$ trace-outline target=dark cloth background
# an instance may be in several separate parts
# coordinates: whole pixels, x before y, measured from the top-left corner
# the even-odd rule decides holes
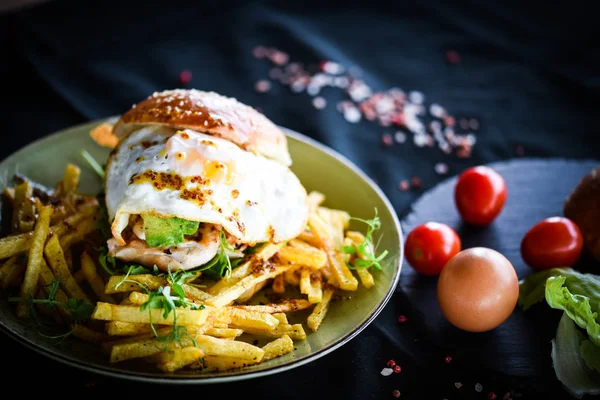
[[[419,2],[347,1],[340,5],[328,0],[316,2],[204,2],[173,0],[166,2],[111,0],[82,1],[56,0],[0,16],[0,80],[2,87],[0,116],[4,122],[0,159],[35,139],[74,124],[118,114],[153,92],[181,86],[177,77],[184,68],[194,72],[190,87],[219,92],[259,108],[275,122],[320,140],[350,158],[381,186],[401,218],[420,193],[445,178],[434,173],[434,163],[445,161],[453,175],[472,165],[513,158],[520,144],[528,156],[582,158],[598,157],[598,110],[600,90],[600,51],[597,20],[585,2],[483,2],[468,0],[449,2],[429,0]],[[3,338],[3,385],[26,388],[41,393],[126,394],[140,398],[161,395],[238,398],[255,394],[259,399],[306,398],[392,399],[392,389],[399,389],[405,399],[484,398],[489,390],[501,395],[514,388],[526,398],[546,398],[566,396],[550,374],[541,377],[515,375],[508,371],[486,371],[474,360],[442,363],[445,353],[421,338],[426,336],[416,322],[411,324],[411,310],[400,288],[376,320],[351,342],[322,359],[274,376],[222,385],[167,387],[117,381],[54,363]],[[329,107],[318,112],[306,94],[295,95],[277,83],[266,95],[255,92],[254,83],[266,77],[270,64],[251,55],[255,45],[275,46],[289,53],[293,62],[314,63],[327,59],[362,68],[366,82],[376,91],[393,87],[424,92],[427,101],[444,105],[455,116],[477,117],[481,125],[472,157],[466,160],[444,155],[436,149],[418,149],[411,143],[382,149],[379,134],[391,131],[366,121],[350,125],[334,107],[340,93],[324,91]],[[414,176],[422,178],[423,189],[404,192],[397,190],[398,181]],[[379,372],[392,357],[404,368],[401,374],[383,378]],[[456,48],[462,59],[458,65],[447,64],[444,51]],[[410,318],[404,325],[395,321],[400,313]],[[485,387],[481,394],[471,389],[477,381]],[[453,382],[462,382],[466,388],[457,391]]]

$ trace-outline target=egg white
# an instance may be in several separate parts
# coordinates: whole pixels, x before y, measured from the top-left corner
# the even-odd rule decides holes
[[[289,168],[277,162],[244,150],[229,141],[187,129],[180,131],[158,126],[149,126],[140,129],[128,136],[116,149],[107,167],[106,182],[106,203],[114,237],[120,244],[126,244],[120,233],[128,226],[130,215],[147,213],[165,217],[179,217],[189,220],[217,224],[244,243],[279,242],[296,237],[305,228],[308,217],[307,193],[300,181]],[[149,181],[132,182],[132,178],[150,170],[159,173],[172,173],[183,179],[185,189],[203,192],[203,203],[182,197],[182,191],[166,188],[158,189]],[[191,183],[191,177],[204,177],[202,184]],[[215,171],[215,165],[221,167]]]

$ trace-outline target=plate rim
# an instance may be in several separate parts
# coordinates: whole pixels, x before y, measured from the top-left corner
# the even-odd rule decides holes
[[[398,237],[398,254],[397,267],[395,271],[388,291],[368,317],[362,323],[330,345],[319,350],[301,359],[257,371],[239,372],[233,375],[202,377],[190,377],[183,375],[150,376],[134,371],[117,371],[98,365],[91,366],[74,358],[67,357],[48,350],[44,347],[28,340],[0,324],[0,332],[30,349],[51,359],[81,370],[121,380],[151,383],[170,384],[214,384],[225,383],[264,377],[287,371],[307,364],[332,353],[356,337],[375,320],[391,299],[398,285],[404,260],[403,242],[404,237],[400,221],[396,212],[388,197],[374,181],[351,160],[334,149],[308,136],[286,127],[278,125],[285,135],[316,148],[341,162],[359,176],[375,191],[391,214]],[[29,148],[74,130],[84,130],[105,122],[111,123],[118,119],[118,115],[73,125],[41,137],[16,150],[0,161],[2,165],[18,153],[25,151]]]

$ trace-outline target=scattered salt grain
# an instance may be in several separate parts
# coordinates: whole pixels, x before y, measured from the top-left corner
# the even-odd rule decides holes
[[[392,396],[396,398],[399,398],[401,396],[401,392],[398,390],[393,390],[392,392]]]
[[[321,70],[326,73],[328,74],[337,75],[342,73],[345,71],[344,67],[340,64],[330,61],[326,61],[321,63]]]
[[[445,111],[443,107],[435,103],[434,103],[430,105],[429,109],[430,115],[436,118],[443,118],[445,114]]]
[[[404,180],[400,181],[398,186],[401,191],[405,192],[409,190],[410,188],[410,183],[407,181],[409,180]],[[401,324],[402,323],[406,321],[406,317],[402,316],[400,316],[398,320]]]
[[[460,382],[455,382],[454,385],[457,389],[459,389],[464,385]]]
[[[271,84],[269,81],[265,80],[259,80],[255,85],[255,90],[259,93],[264,93],[268,92],[271,88]]]
[[[461,129],[466,130],[469,128],[469,120],[465,118],[461,118],[459,121],[459,125]]]
[[[383,145],[387,147],[392,146],[393,142],[393,138],[392,135],[388,134],[383,134],[381,140],[382,138],[382,141]]]
[[[441,163],[436,163],[434,168],[435,172],[439,175],[444,175],[447,173],[448,173],[449,168],[447,164],[443,163],[439,162]]]
[[[476,119],[475,118],[471,118],[469,121],[469,128],[473,130],[477,130],[479,127],[479,121]]]
[[[282,77],[283,79],[284,74],[283,70],[280,68],[274,67],[276,68],[271,68],[269,71],[269,78],[273,80],[280,80]]]
[[[394,138],[397,143],[401,143],[401,144],[406,142],[406,134],[400,131],[396,131],[394,135]]]
[[[381,369],[381,375],[385,376],[389,376],[393,373],[393,369],[391,368],[386,368],[388,367]]]
[[[311,83],[312,84],[309,84],[306,90],[307,94],[311,95],[309,96],[314,96],[318,95],[320,91],[320,87]]]
[[[359,110],[355,107],[351,107],[344,110],[344,117],[348,122],[353,123],[358,123],[361,119],[361,114]]]
[[[264,58],[267,54],[267,49],[263,46],[256,46],[253,50],[253,55],[254,57],[259,59]]]
[[[482,392],[483,388],[483,387],[480,383],[476,383],[474,388],[477,393]]]
[[[424,101],[424,95],[422,92],[416,91],[411,91],[410,93],[409,91],[408,97],[409,101],[414,104],[422,104]]]
[[[322,97],[319,96],[314,98],[312,103],[315,108],[320,110],[325,108],[327,104],[326,100]]]

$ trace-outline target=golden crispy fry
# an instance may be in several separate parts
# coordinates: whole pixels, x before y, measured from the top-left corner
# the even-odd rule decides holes
[[[57,235],[53,235],[48,241],[45,247],[44,252],[48,263],[57,278],[60,279],[60,285],[70,297],[90,302],[90,301],[87,295],[74,279],[66,263],[62,249],[60,246],[59,240]]]
[[[233,285],[224,289],[214,297],[206,301],[206,303],[216,307],[220,307],[225,306],[236,300],[240,296],[248,289],[261,282],[267,280],[280,274],[292,267],[289,265],[284,265],[269,264],[266,267],[254,272],[243,278]]]
[[[6,288],[10,286],[16,286],[20,283],[20,279],[24,272],[26,267],[26,264],[19,262],[19,255],[15,255],[10,258],[4,262],[0,268],[0,288]]]
[[[75,193],[78,187],[79,183],[80,172],[80,168],[73,164],[68,163],[65,169],[64,175],[62,180],[58,183],[56,188],[55,193],[57,197],[66,198],[71,195]]]
[[[277,327],[270,331],[265,331],[257,330],[249,328],[244,329],[244,332],[267,337],[276,338],[280,337],[284,335],[289,335],[292,339],[297,340],[304,340],[307,336],[304,329],[303,325],[299,323],[291,325],[292,324],[284,324],[280,323]]]
[[[278,313],[290,312],[299,311],[308,308],[312,306],[311,302],[305,299],[285,299],[280,302],[262,305],[236,305],[228,307],[230,309],[241,309],[247,311],[265,313],[273,314]]]
[[[212,295],[192,285],[188,284],[181,284],[182,287],[186,295],[190,300],[198,302],[204,302],[213,297]]]
[[[150,324],[142,323],[135,323],[119,321],[110,321],[105,324],[105,332],[110,336],[134,336],[144,334],[148,334],[152,332],[152,328]]]
[[[314,247],[318,248],[321,244],[316,236],[313,231],[308,230],[304,230],[306,231],[301,232],[299,236],[296,239],[304,242]]]
[[[97,344],[105,342],[111,339],[110,337],[101,332],[96,331],[86,326],[79,324],[70,326],[73,330],[73,335],[78,338],[90,343]]]
[[[214,327],[206,331],[206,335],[226,339],[234,339],[243,334],[245,332],[241,329],[229,328],[220,328]]]
[[[226,371],[242,368],[259,363],[253,360],[240,359],[235,357],[217,356],[206,356],[203,358],[202,369],[204,371],[209,371],[213,372]]]
[[[0,259],[8,258],[14,255],[28,251],[33,243],[34,232],[29,232],[20,234],[8,236],[0,239]],[[78,207],[76,214],[72,215],[64,220],[61,220],[51,227],[49,228],[53,235],[61,236],[68,230],[79,223],[81,220],[94,214],[98,211],[98,205],[95,200],[92,202],[87,202]]]
[[[311,270],[307,268],[302,268],[301,273],[300,284],[299,284],[301,293],[307,295],[310,303],[319,303],[322,298],[322,291],[321,276]]]
[[[287,325],[289,324],[286,313],[284,312],[278,312],[276,313],[271,314],[280,321],[280,325]]]
[[[352,246],[356,248],[356,245],[359,245],[364,242],[365,239],[362,233],[354,231],[347,231],[346,236],[344,243],[345,246]],[[373,287],[375,284],[374,279],[372,275],[368,270],[368,268],[356,268],[356,272],[360,279],[364,287],[369,288]],[[365,259],[365,256],[361,254],[355,255],[361,259]],[[352,264],[356,267],[354,263]]]
[[[176,349],[170,352],[159,353],[160,357],[156,367],[165,372],[173,372],[195,362],[203,357],[204,353],[201,349],[194,347],[188,347],[180,349]]]
[[[24,211],[24,205],[26,199],[32,197],[32,187],[29,181],[25,180],[24,182],[15,187],[13,205],[13,209],[11,225],[11,232],[14,233],[20,232],[19,223],[22,219],[22,215]]]
[[[340,289],[352,291],[357,290],[358,286],[358,282],[351,272],[345,264],[339,251],[337,251],[330,233],[327,226],[321,217],[314,213],[309,215],[309,225],[321,243],[326,252],[327,252],[329,264]]]
[[[333,295],[333,291],[330,287],[324,290],[322,301],[316,305],[312,312],[307,319],[307,326],[315,332],[318,330],[328,310],[331,299]]]
[[[333,243],[335,249],[341,249],[344,238],[344,232],[349,226],[350,220],[350,216],[348,212],[322,207],[318,207],[317,214],[322,218],[329,230]]]
[[[43,257],[43,251],[46,239],[48,238],[50,218],[53,211],[53,206],[44,206],[39,212],[39,216],[36,222],[28,258],[28,261],[20,291],[20,297],[25,298],[35,295],[41,268]],[[17,315],[21,318],[29,317],[29,309],[26,303],[22,302],[17,305]]]
[[[289,353],[294,350],[294,344],[292,340],[289,335],[285,334],[280,337],[268,343],[261,348],[264,350],[264,355],[262,361],[266,361]]]
[[[250,260],[243,263],[234,269],[233,270],[230,277],[222,279],[214,284],[208,291],[211,295],[216,295],[229,288],[251,273],[254,267],[254,265],[261,261],[265,261],[269,259],[278,252],[283,245],[283,243],[277,244],[268,243],[259,248]]]
[[[298,274],[297,273],[298,268],[294,267],[296,268],[291,268],[286,271],[282,274],[284,277],[284,282],[287,284],[294,286],[298,286],[300,282],[300,279]]]
[[[303,242],[299,241],[290,240],[290,246],[282,247],[277,254],[278,259],[283,262],[294,264],[315,269],[322,268],[327,262],[327,254],[322,250],[313,247]]]
[[[34,201],[30,197],[26,197],[23,202],[21,206],[20,214],[18,222],[18,230],[22,233],[30,232],[34,229],[36,208]]]
[[[229,314],[231,318],[230,327],[246,330],[246,329],[261,330],[269,331],[275,328],[280,322],[270,314],[253,311],[249,311],[239,308],[235,308],[231,307],[229,310]]]
[[[13,187],[6,187],[3,191],[4,200],[10,203],[11,207],[13,206],[15,195],[15,188]]]
[[[308,193],[307,200],[310,212],[315,212],[320,205],[325,201],[325,196],[323,193],[316,191],[310,191],[312,192]]]
[[[75,243],[83,241],[85,236],[90,233],[96,230],[97,228],[96,216],[91,216],[84,219],[78,223],[78,225],[73,227],[66,232],[60,239],[60,244],[63,249],[68,249]]]
[[[244,292],[236,301],[240,303],[245,303],[249,301],[254,295],[267,285],[268,282],[269,281],[265,280],[256,284],[252,287]]]
[[[272,285],[272,289],[274,293],[276,293],[281,294],[285,292],[285,285],[284,274],[281,274],[276,276],[273,280]]]
[[[104,293],[105,284],[102,278],[98,273],[94,262],[90,256],[84,251],[81,255],[81,270],[85,279],[88,283],[96,295],[102,302],[111,303],[116,303],[115,299],[110,295]]]
[[[186,326],[186,325],[199,326],[203,325],[206,321],[208,317],[213,311],[209,309],[195,310],[178,308],[166,317],[163,314],[163,310],[159,309],[151,309],[141,310],[139,306],[135,305],[131,306],[116,305],[102,302],[98,302],[92,315],[92,319],[111,321],[118,321],[140,323],[150,323],[158,325],[172,325],[175,321],[175,314],[177,325]]]
[[[159,287],[167,285],[167,281],[165,278],[149,274],[137,274],[139,275],[119,276],[111,276],[105,287],[105,293],[110,294],[133,291],[142,291],[144,287],[148,290],[151,291],[157,290]]]

